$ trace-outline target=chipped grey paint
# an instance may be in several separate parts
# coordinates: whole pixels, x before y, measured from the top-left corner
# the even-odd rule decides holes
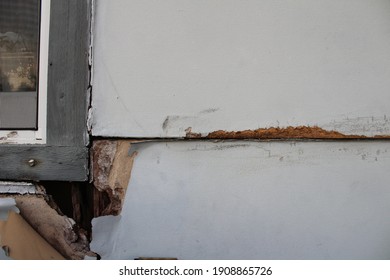
[[[19,194],[23,195],[28,194],[41,194],[44,192],[39,187],[31,183],[23,182],[14,182],[0,181],[0,194]]]

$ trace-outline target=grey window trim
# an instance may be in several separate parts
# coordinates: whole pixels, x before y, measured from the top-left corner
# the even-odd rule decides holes
[[[89,65],[91,0],[51,0],[49,49],[47,123],[47,143],[43,145],[36,145],[0,144],[0,179],[7,180],[30,180],[37,181],[46,180],[69,181],[86,181],[88,177],[88,136],[86,124],[87,120],[89,81],[90,76]]]

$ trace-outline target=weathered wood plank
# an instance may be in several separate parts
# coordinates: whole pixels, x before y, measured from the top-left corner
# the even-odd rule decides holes
[[[88,56],[89,44],[89,40],[90,0],[72,0],[68,1],[58,0],[52,0],[51,5],[50,39],[49,50],[48,103],[48,118],[47,128],[48,133],[47,137],[49,145],[64,145],[68,146],[75,145],[84,146],[87,141],[86,126],[87,102],[87,92],[89,76]]]
[[[0,145],[0,179],[5,180],[31,180],[35,181],[46,180],[69,181],[87,181],[88,153],[88,149],[84,147],[54,146],[21,145]],[[34,163],[28,162],[34,159]]]

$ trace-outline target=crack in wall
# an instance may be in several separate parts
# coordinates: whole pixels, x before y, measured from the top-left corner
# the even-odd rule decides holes
[[[261,128],[254,130],[232,131],[217,130],[204,136],[200,133],[192,132],[192,127],[189,127],[185,130],[186,134],[185,138],[145,138],[144,140],[128,139],[109,139],[103,138],[94,140],[92,144],[91,153],[91,170],[92,176],[91,181],[98,192],[94,200],[94,205],[95,209],[94,214],[95,217],[108,215],[119,215],[122,209],[124,199],[131,175],[132,166],[137,153],[131,149],[131,145],[137,142],[156,141],[175,141],[198,140],[248,140],[252,139],[277,140],[292,140],[307,139],[318,140],[365,139],[390,139],[390,136],[386,136],[379,135],[371,137],[362,135],[348,135],[332,130],[326,130],[317,126],[300,126],[294,127],[290,126],[285,128],[275,127],[265,128]]]
[[[95,15],[95,0],[91,0],[90,3],[90,16],[89,14],[90,19],[89,24],[90,24],[89,29],[89,38],[88,61],[88,66],[89,76],[87,92],[87,124],[86,122],[88,137],[90,139],[92,135],[92,121],[93,115],[92,106],[93,78],[93,46],[94,38],[93,34]]]

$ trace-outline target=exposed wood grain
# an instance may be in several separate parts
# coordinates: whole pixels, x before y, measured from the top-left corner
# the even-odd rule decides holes
[[[91,171],[93,179],[93,186],[99,191],[106,194],[106,196],[95,196],[95,205],[105,207],[99,209],[98,212],[102,215],[119,215],[122,209],[125,196],[131,175],[131,171],[135,158],[138,153],[135,151],[130,154],[131,140],[120,140],[116,141],[112,140],[94,140],[91,150]],[[104,198],[108,199],[108,204],[107,202]]]
[[[73,217],[74,221],[78,224],[80,224],[82,215],[81,207],[82,203],[81,195],[79,186],[72,184],[71,191],[71,197],[73,209]]]
[[[72,0],[68,1],[56,0],[52,0],[51,5],[51,11],[49,55],[48,112],[48,121],[47,125],[48,137],[47,137],[49,145],[83,146],[87,143],[86,132],[87,92],[89,75],[88,62],[89,38],[90,0]]]

